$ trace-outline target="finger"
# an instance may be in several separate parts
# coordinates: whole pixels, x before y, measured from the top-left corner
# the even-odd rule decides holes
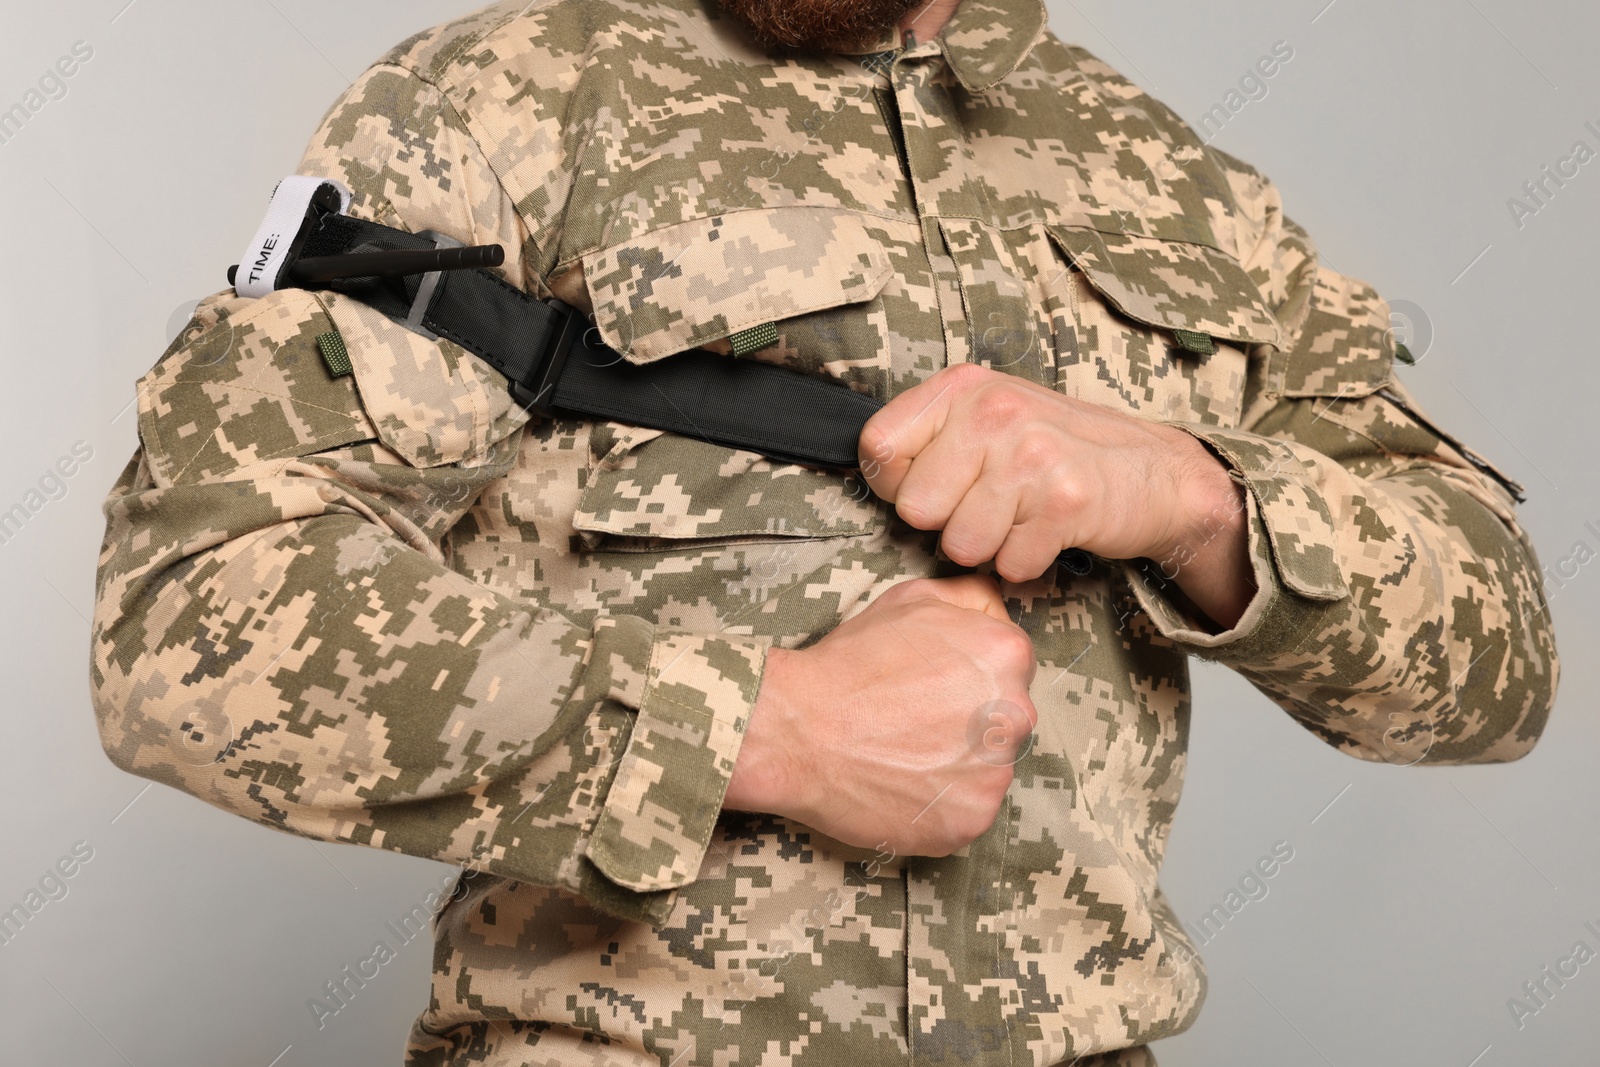
[[[1084,484],[1085,472],[1079,469],[1064,477],[1057,478],[1050,493],[1036,493],[1019,501],[1013,527],[994,557],[995,570],[1008,582],[1028,582],[1046,573],[1064,549],[1081,545],[1086,532],[1092,528],[1086,509],[1090,500],[1102,499]]]
[[[907,599],[935,599],[959,607],[982,612],[994,618],[1014,625],[995,581],[990,576],[974,574],[932,579],[918,579],[893,587],[884,597],[904,589],[903,597]]]
[[[962,498],[944,526],[940,543],[945,555],[958,564],[974,567],[995,558],[1012,533],[1016,515],[1017,501],[1015,494],[997,490],[994,479],[980,479]],[[1010,575],[1002,575],[1011,581]]]
[[[912,460],[940,433],[964,375],[949,374],[954,368],[945,368],[928,379],[893,398],[867,421],[859,437],[858,448],[862,474],[877,496],[892,502]]]
[[[1040,522],[1013,525],[1004,540],[992,557],[996,572],[1007,582],[1021,583],[1033,580],[1048,572],[1055,564],[1061,552],[1070,545],[1064,544],[1059,530],[1052,530]]]
[[[947,420],[941,431],[910,464],[901,481],[892,500],[900,517],[918,530],[943,530],[957,508],[978,482],[984,468],[985,451],[981,441],[957,432],[958,416]]]

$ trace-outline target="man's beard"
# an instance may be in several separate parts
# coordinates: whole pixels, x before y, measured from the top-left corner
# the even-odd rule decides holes
[[[896,25],[901,17],[923,0],[716,0],[721,10],[746,27],[759,43],[767,47],[830,50],[870,44]]]

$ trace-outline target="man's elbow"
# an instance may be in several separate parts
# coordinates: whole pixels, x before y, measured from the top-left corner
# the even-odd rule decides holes
[[[181,679],[172,679],[161,668],[158,655],[145,636],[151,617],[123,612],[118,605],[101,602],[94,627],[90,679],[90,698],[103,751],[115,766],[126,772],[193,793],[202,791],[233,731],[225,710],[187,698]]]
[[[1547,727],[1559,681],[1559,662],[1548,629],[1535,644],[1540,652],[1512,657],[1500,670],[1476,679],[1472,670],[1454,692],[1452,706],[1439,715],[1439,723],[1425,763],[1444,765],[1490,764],[1517,761],[1532,752]]]
[[[1380,697],[1371,694],[1358,703],[1359,713],[1344,720],[1344,728],[1318,730],[1323,739],[1347,754],[1364,761],[1402,767],[1509,763],[1531,753],[1547,726],[1559,679],[1559,664],[1547,630],[1528,646],[1509,656],[1477,655],[1466,668],[1457,668],[1453,685],[1441,670],[1428,685],[1393,685]],[[1322,721],[1331,718],[1323,708]]]
[[[1514,706],[1496,708],[1491,717],[1511,720],[1508,726],[1499,731],[1490,731],[1487,738],[1480,740],[1469,734],[1460,738],[1441,742],[1437,747],[1437,758],[1430,758],[1427,762],[1442,765],[1459,765],[1509,763],[1521,759],[1532,751],[1544,733],[1551,708],[1549,701],[1553,696],[1552,690],[1548,698],[1536,697],[1519,709]]]
[[[170,731],[165,723],[149,716],[152,705],[160,700],[152,686],[138,684],[138,661],[128,665],[109,665],[103,657],[98,657],[91,671],[90,688],[91,703],[102,747],[108,758],[118,769],[131,774],[163,780],[164,776],[156,772],[163,761],[150,759],[151,753],[167,747],[164,742]],[[97,632],[96,643],[105,639]]]

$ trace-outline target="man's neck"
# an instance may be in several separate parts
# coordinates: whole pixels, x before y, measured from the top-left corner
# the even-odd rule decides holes
[[[898,25],[903,46],[909,48],[919,43],[931,40],[940,32],[960,5],[961,0],[926,0],[902,17]]]

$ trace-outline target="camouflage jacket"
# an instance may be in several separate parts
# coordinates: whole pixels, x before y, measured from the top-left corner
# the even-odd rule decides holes
[[[507,248],[506,279],[582,308],[609,344],[640,364],[702,346],[728,354],[730,334],[775,322],[779,340],[753,355],[887,399],[952,362],[977,361],[1096,403],[1184,427],[1211,445],[1246,487],[1256,595],[1236,627],[1217,633],[1161,574],[1173,561],[1129,561],[1003,588],[1037,652],[1038,729],[993,828],[948,859],[873,854],[778,817],[720,810],[769,647],[803,647],[904,579],[959,571],[847,471],[808,468],[613,421],[529,417],[486,364],[337,294],[286,290],[255,300],[216,294],[137,386],[140,447],[110,495],[92,642],[94,703],[106,749],[117,765],[283,831],[466,865],[438,910],[433,998],[410,1035],[412,1064],[1144,1064],[1146,1043],[1189,1026],[1204,996],[1203,968],[1156,884],[1185,768],[1190,654],[1228,664],[1337,750],[1393,764],[1501,761],[1526,753],[1544,725],[1558,671],[1537,562],[1515,518],[1513,484],[1428,421],[1396,376],[1388,308],[1368,286],[1324,268],[1270,184],[1093,57],[1047,33],[1041,0],[967,0],[936,40],[856,55],[771,56],[695,0],[514,0],[412,38],[364,73],[327,114],[299,169],[345,181],[361,217]],[[332,375],[315,340],[336,330],[354,373]]]

